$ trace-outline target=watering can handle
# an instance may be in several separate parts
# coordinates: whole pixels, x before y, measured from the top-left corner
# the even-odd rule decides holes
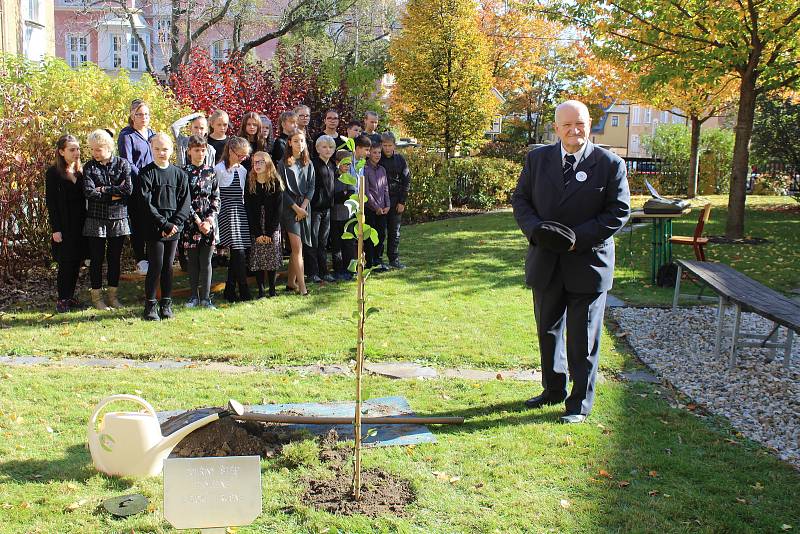
[[[103,407],[112,402],[122,400],[126,400],[138,403],[146,408],[147,412],[155,418],[157,418],[157,414],[152,405],[142,398],[134,395],[126,394],[118,394],[107,397],[100,401],[90,419],[89,426],[91,429],[95,429],[96,420],[99,413]]]

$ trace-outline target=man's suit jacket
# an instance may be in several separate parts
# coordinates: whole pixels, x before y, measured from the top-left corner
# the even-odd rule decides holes
[[[512,198],[514,215],[520,228],[530,243],[526,259],[526,283],[533,288],[543,288],[549,284],[556,269],[560,269],[567,291],[578,293],[590,293],[606,291],[612,287],[615,257],[613,235],[623,227],[630,213],[630,196],[625,164],[620,157],[587,141],[583,158],[574,170],[586,173],[587,179],[581,183],[574,177],[566,188],[564,184],[560,143],[537,148],[527,154],[522,173]],[[571,228],[576,234],[575,250],[563,253],[554,252],[537,245],[533,237],[533,231],[542,221],[558,221]]]

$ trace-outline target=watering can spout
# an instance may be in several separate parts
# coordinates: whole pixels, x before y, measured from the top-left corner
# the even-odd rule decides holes
[[[178,443],[193,431],[219,419],[220,413],[214,413],[196,421],[186,426],[176,430],[161,440],[151,451],[150,455],[162,456],[166,457]]]

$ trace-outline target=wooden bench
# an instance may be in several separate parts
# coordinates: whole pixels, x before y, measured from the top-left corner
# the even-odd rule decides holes
[[[719,296],[719,304],[716,331],[715,355],[719,356],[722,338],[725,311],[729,306],[735,309],[729,365],[730,369],[735,366],[737,348],[743,347],[771,348],[771,359],[775,357],[777,349],[782,348],[784,353],[784,367],[788,368],[791,363],[791,351],[794,332],[800,333],[800,303],[793,300],[775,291],[722,263],[713,263],[690,260],[676,260],[678,266],[673,303],[673,310],[677,308],[680,291],[681,278],[684,270],[693,278],[712,289]],[[773,322],[772,331],[767,335],[751,333],[741,331],[741,315],[742,311],[755,313]],[[787,330],[786,340],[782,343],[777,343],[777,333],[782,326]]]

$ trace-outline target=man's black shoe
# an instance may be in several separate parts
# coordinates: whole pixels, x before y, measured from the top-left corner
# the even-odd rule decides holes
[[[544,394],[541,394],[537,396],[532,398],[525,401],[525,406],[529,408],[540,408],[547,405],[557,405],[563,403],[564,399],[563,398],[559,399],[550,397]]]

